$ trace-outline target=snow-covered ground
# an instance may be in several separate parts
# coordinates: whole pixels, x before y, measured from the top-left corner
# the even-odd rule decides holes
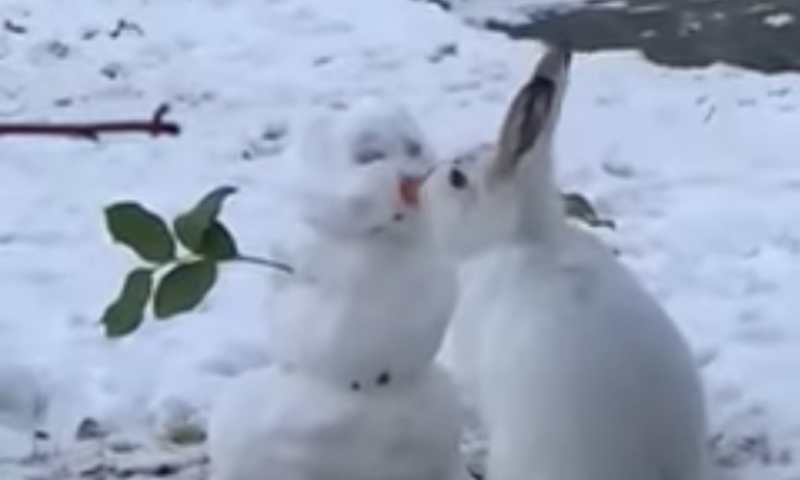
[[[579,8],[590,0],[433,0],[445,5],[456,14],[468,21],[480,24],[490,20],[500,21],[507,24],[524,23],[529,21],[529,17],[543,11],[564,11]],[[605,8],[620,8],[625,6],[627,2],[623,1],[612,1],[605,5]]]
[[[218,0],[116,0],[6,0],[0,10],[0,121],[97,119],[147,117],[160,102],[169,102],[185,131],[178,139],[108,138],[101,143],[1,138],[0,145],[0,354],[0,478],[13,480],[8,458],[25,452],[18,432],[32,427],[38,412],[66,449],[78,422],[88,416],[123,432],[163,428],[201,416],[216,392],[237,373],[264,362],[262,327],[268,293],[264,271],[247,266],[230,268],[202,310],[164,323],[151,322],[129,339],[106,340],[96,323],[106,304],[112,299],[133,259],[111,244],[103,228],[102,207],[119,199],[137,199],[161,213],[178,213],[214,186],[230,184],[240,188],[224,215],[249,253],[268,255],[271,242],[288,236],[288,211],[280,186],[286,148],[296,142],[297,126],[315,109],[374,95],[405,103],[419,119],[444,157],[492,138],[508,99],[530,69],[540,47],[475,30],[430,4],[403,0],[272,0],[241,2]],[[588,194],[620,226],[610,239],[674,314],[704,363],[720,464],[728,468],[729,478],[790,479],[800,474],[793,459],[800,450],[800,376],[800,323],[796,323],[800,277],[800,227],[795,211],[800,201],[800,165],[796,157],[800,94],[797,76],[767,77],[726,68],[675,72],[648,65],[633,53],[577,56],[561,134],[562,185]],[[117,29],[120,18],[136,26]]]

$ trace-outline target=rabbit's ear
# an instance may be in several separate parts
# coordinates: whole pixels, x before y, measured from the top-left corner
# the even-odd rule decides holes
[[[549,141],[558,117],[562,96],[568,80],[569,68],[572,54],[570,50],[564,47],[548,46],[547,50],[539,61],[530,80],[520,89],[514,98],[501,128],[497,154],[492,173],[498,176],[506,176],[513,173],[523,158],[541,144]]]

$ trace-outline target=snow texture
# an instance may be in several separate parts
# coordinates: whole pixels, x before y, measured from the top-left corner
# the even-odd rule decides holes
[[[482,24],[488,21],[498,21],[508,24],[526,23],[532,17],[543,12],[564,11],[579,8],[583,5],[590,3],[589,0],[441,0],[444,4],[456,14],[471,23]],[[614,8],[626,4],[623,2],[610,2],[605,8]]]
[[[259,480],[265,471],[281,479],[312,479],[461,480],[468,474],[462,465],[459,447],[459,416],[457,392],[447,373],[440,367],[430,367],[405,381],[394,381],[384,386],[366,385],[356,390],[302,371],[272,365],[245,374],[220,396],[219,407],[213,409],[209,421],[208,450],[213,480]]]
[[[96,320],[135,260],[110,243],[102,224],[102,206],[119,199],[137,199],[159,212],[177,213],[213,187],[227,183],[241,188],[224,213],[246,252],[267,255],[273,242],[291,238],[283,172],[288,147],[297,143],[296,126],[319,111],[364,98],[385,98],[406,105],[444,158],[493,139],[508,100],[538,57],[540,46],[476,30],[431,4],[402,0],[281,0],[238,2],[219,0],[11,1],[0,2],[0,115],[3,121],[145,117],[167,100],[186,131],[177,139],[110,138],[102,143],[2,138],[0,146],[0,282],[0,379],[2,422],[0,429],[0,478],[18,480],[32,476],[38,467],[18,465],[12,460],[29,448],[28,428],[44,424],[61,447],[47,465],[77,462],[71,438],[82,418],[93,417],[113,432],[145,431],[161,435],[173,425],[200,423],[216,395],[234,376],[265,364],[263,320],[270,294],[263,269],[231,266],[202,310],[168,322],[149,321],[135,336],[111,343],[102,336]],[[678,71],[651,66],[632,53],[577,55],[559,139],[561,181],[565,188],[585,192],[619,227],[605,235],[681,325],[705,370],[716,458],[727,479],[790,479],[800,474],[795,458],[800,447],[800,383],[797,376],[799,331],[795,308],[800,276],[800,229],[794,207],[800,200],[800,168],[796,156],[799,95],[796,75],[765,76],[725,67]],[[480,458],[480,437],[471,431],[465,448]]]

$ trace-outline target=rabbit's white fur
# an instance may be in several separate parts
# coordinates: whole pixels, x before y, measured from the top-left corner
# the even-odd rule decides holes
[[[438,368],[430,368],[411,384],[396,384],[377,389],[355,392],[313,377],[285,370],[278,366],[270,366],[243,374],[215,403],[210,422],[208,447],[211,458],[211,480],[459,480],[463,471],[458,444],[459,437],[458,412],[451,406],[457,401],[455,390],[446,374]]]
[[[516,96],[502,129],[498,154],[490,161],[457,162],[437,168],[424,185],[422,200],[441,243],[463,261],[459,304],[454,315],[452,336],[456,369],[477,402],[489,439],[487,480],[704,480],[708,470],[705,447],[706,419],[703,390],[687,344],[665,312],[609,250],[588,233],[567,224],[554,180],[552,145],[568,74],[570,53],[552,47],[543,57],[532,78]]]

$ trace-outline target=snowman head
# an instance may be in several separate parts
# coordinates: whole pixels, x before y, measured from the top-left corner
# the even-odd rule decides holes
[[[415,184],[433,168],[435,156],[417,124],[404,108],[397,105],[371,100],[358,102],[343,111],[331,113],[312,122],[307,133],[307,139],[302,144],[299,165],[302,170],[302,190],[298,204],[302,220],[318,231],[332,236],[353,237],[372,235],[399,237],[415,236],[421,223],[416,197]]]

